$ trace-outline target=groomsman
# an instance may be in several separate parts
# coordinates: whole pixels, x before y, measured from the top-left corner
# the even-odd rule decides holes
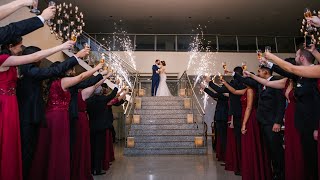
[[[212,89],[218,93],[229,93],[230,99],[229,115],[233,117],[234,130],[235,134],[237,150],[236,156],[237,154],[237,167],[235,167],[239,169],[235,169],[235,174],[240,176],[241,172],[241,117],[242,113],[241,102],[240,100],[241,96],[230,93],[228,89],[224,86],[220,87],[215,84],[212,81],[208,80],[206,81],[210,81],[209,85]],[[243,89],[245,88],[241,81],[237,80],[239,79],[235,79],[230,82],[230,85],[234,88],[238,90]],[[243,71],[242,67],[235,67],[233,71],[241,76],[243,75]]]
[[[95,92],[95,95],[86,100],[87,104],[87,108],[90,121],[90,132],[91,152],[91,156],[92,174],[97,175],[106,174],[102,169],[102,165],[104,158],[105,149],[106,143],[106,129],[111,126],[110,123],[111,123],[108,119],[109,113],[106,107],[108,102],[109,102],[117,95],[118,89],[116,86],[110,94],[106,96],[102,94],[102,87],[98,87]]]
[[[305,161],[306,171],[306,175],[305,179],[318,179],[318,167],[317,160],[318,156],[317,151],[317,141],[314,140],[313,135],[313,131],[318,130],[319,122],[319,116],[320,114],[318,109],[320,100],[320,94],[318,88],[318,79],[307,78],[303,78],[287,72],[282,69],[278,66],[272,63],[268,62],[268,66],[277,73],[283,76],[287,77],[291,79],[295,82],[294,94],[296,101],[295,122],[295,126],[299,132],[301,138],[301,142]],[[307,66],[313,65],[315,58],[310,51],[303,49],[299,49],[296,54],[296,62],[298,65]]]
[[[257,90],[259,95],[257,113],[257,119],[260,123],[261,129],[264,139],[264,143],[266,144],[272,163],[274,173],[273,178],[275,180],[284,180],[284,150],[282,146],[283,142],[283,138],[280,133],[281,127],[283,124],[283,120],[285,109],[286,103],[285,98],[281,90],[275,89],[261,85],[256,81],[250,78],[244,78],[238,74],[234,72],[234,78],[253,88]],[[266,79],[270,81],[277,80],[272,75],[272,70],[265,66],[260,66],[258,70],[258,76],[262,78]]]
[[[41,15],[35,17],[12,23],[8,25],[1,27],[0,28],[0,44],[4,44],[6,43],[14,37],[21,36],[23,36],[32,32],[44,26],[44,22],[54,17],[56,10],[55,6],[51,6],[44,10]],[[15,1],[16,3],[13,2],[9,4],[0,7],[2,8],[6,8],[7,12],[3,15],[5,16],[10,14],[24,5],[20,3],[24,3],[23,1],[19,2],[20,1]]]
[[[217,102],[215,110],[214,121],[215,121],[216,133],[216,138],[219,138],[220,146],[222,151],[221,153],[223,154],[219,154],[221,160],[224,160],[226,150],[227,136],[227,127],[229,104],[228,106],[229,97],[222,95],[224,94],[219,93],[215,93],[211,91],[211,90],[207,88],[202,84],[201,85],[201,89],[202,89]]]

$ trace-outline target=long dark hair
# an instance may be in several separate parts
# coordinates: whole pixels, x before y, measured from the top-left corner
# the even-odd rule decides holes
[[[64,77],[66,77],[66,76],[65,72],[63,72],[58,75],[50,78],[42,82],[44,83],[42,83],[43,89],[43,98],[46,104],[47,104],[48,100],[48,98],[51,86],[54,81],[60,79]],[[54,67],[59,65],[62,62],[57,61],[50,65],[50,67]]]
[[[11,51],[10,50],[10,45],[15,46],[21,43],[22,41],[22,37],[20,36],[19,36],[12,38],[8,43],[1,45],[1,47],[0,55],[4,54],[11,55],[12,55]]]

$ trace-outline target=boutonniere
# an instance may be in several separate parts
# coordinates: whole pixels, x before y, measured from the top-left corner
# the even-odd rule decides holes
[[[303,86],[299,83],[297,83],[297,87],[299,88]]]

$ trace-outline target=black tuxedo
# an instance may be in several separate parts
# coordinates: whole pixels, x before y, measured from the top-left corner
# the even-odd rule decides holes
[[[160,75],[157,73],[155,72],[160,69],[159,68],[157,65],[153,65],[152,68],[152,84],[151,91],[151,95],[154,96],[156,95],[160,80]]]
[[[108,96],[102,95],[95,95],[86,100],[87,104],[87,108],[89,117],[90,125],[91,152],[92,166],[92,171],[96,173],[100,173],[102,169],[102,163],[104,159],[105,148],[106,142],[106,130],[107,128],[112,126],[111,122],[107,120],[110,113],[106,107],[108,102],[112,100],[117,94],[118,88],[114,88],[110,95],[106,95]]]
[[[9,42],[12,38],[19,36],[23,36],[32,32],[44,26],[44,25],[41,20],[37,17],[32,17],[34,18],[31,18],[17,22],[12,23],[3,27],[0,27],[0,44],[4,44]]]
[[[234,117],[233,118],[234,130],[236,140],[237,152],[237,162],[240,163],[236,166],[239,167],[241,166],[241,119],[242,111],[241,102],[240,100],[241,96],[232,94],[225,86],[220,87],[215,84],[211,81],[210,83],[209,81],[209,86],[214,90],[219,93],[229,93],[230,106],[229,107],[229,115]],[[244,89],[245,88],[241,82],[239,80],[235,79],[230,82],[230,85],[234,88],[238,90],[240,89]],[[240,170],[239,168],[238,170],[234,170],[237,172],[241,171]]]
[[[22,143],[22,148],[23,170],[24,177],[27,177],[32,160],[38,136],[38,132],[40,123],[45,120],[45,104],[42,95],[42,80],[52,77],[57,76],[78,64],[76,57],[72,57],[57,66],[53,67],[44,68],[40,68],[33,64],[28,64],[20,66],[20,71],[22,78],[18,80],[17,87],[17,97],[19,106],[21,138]]]
[[[295,82],[294,92],[294,96],[296,100],[296,109],[294,117],[295,126],[299,132],[301,138],[301,142],[304,155],[305,163],[306,161],[306,166],[307,174],[316,179],[318,170],[317,169],[317,142],[313,138],[313,131],[318,130],[319,122],[319,112],[318,108],[320,104],[320,96],[317,84],[318,79],[306,78],[302,78],[295,75],[287,72],[282,69],[277,65],[273,65],[272,70],[283,76],[287,77],[291,79]]]
[[[223,158],[226,151],[227,135],[227,131],[228,111],[228,104],[229,98],[220,93],[215,93],[210,90],[207,88],[205,88],[204,91],[214,99],[217,103],[216,105],[214,118],[215,124],[215,131],[217,135],[215,141],[218,137],[219,138],[223,155],[222,154]]]
[[[258,102],[257,114],[256,115],[257,119],[260,123],[261,127],[261,131],[264,137],[264,141],[266,145],[271,158],[274,172],[276,176],[284,177],[284,150],[282,146],[283,142],[282,134],[271,131],[275,123],[279,124],[283,124],[283,120],[285,109],[286,102],[282,91],[281,90],[265,87],[256,81],[250,78],[244,78],[236,73],[234,77],[235,78],[246,84],[251,87],[256,89],[259,97]],[[276,80],[273,76],[270,80]]]

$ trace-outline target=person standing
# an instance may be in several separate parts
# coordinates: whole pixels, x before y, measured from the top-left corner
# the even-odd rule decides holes
[[[160,82],[159,68],[160,64],[160,60],[157,59],[155,62],[155,63],[152,67],[152,83],[151,92],[151,96],[156,96],[158,87]]]

